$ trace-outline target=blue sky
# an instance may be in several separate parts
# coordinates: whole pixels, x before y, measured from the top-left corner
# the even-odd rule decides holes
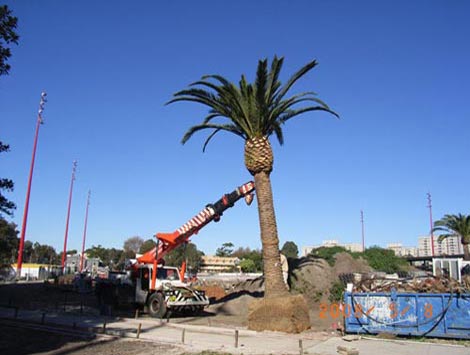
[[[204,154],[200,151],[206,134],[198,134],[183,147],[179,141],[187,128],[200,121],[207,109],[190,102],[164,106],[174,93],[205,74],[221,74],[236,82],[243,72],[252,80],[259,58],[285,56],[282,80],[314,57],[321,63],[300,81],[292,93],[313,89],[342,117],[339,121],[324,113],[307,114],[286,124],[284,147],[273,141],[275,164],[272,180],[281,243],[291,239],[300,246],[317,244],[326,239],[338,239],[343,242],[361,242],[360,209],[365,213],[366,245],[400,242],[410,246],[429,231],[426,192],[432,192],[435,219],[446,213],[468,213],[470,167],[466,157],[469,151],[470,37],[470,4],[466,1],[200,1],[196,2],[144,1],[5,1],[19,19],[20,44],[12,49],[11,74],[0,78],[0,139],[11,145],[11,152],[0,155],[0,176],[14,179],[15,191],[7,196],[19,206],[12,220],[21,226],[37,109],[41,90],[47,90],[48,98],[40,133],[26,239],[62,248],[72,161],[79,160],[70,222],[69,249],[81,247],[87,191],[92,190],[87,244],[121,248],[126,238],[137,235],[147,238],[155,233],[173,231],[208,204],[251,178],[243,163],[243,142],[235,136],[219,134]],[[225,242],[256,248],[260,246],[256,204],[248,207],[241,202],[226,213],[220,223],[209,225],[192,240],[208,254]]]

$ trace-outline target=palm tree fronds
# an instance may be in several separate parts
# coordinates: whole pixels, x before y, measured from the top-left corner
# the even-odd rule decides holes
[[[276,96],[275,101],[280,102],[287,93],[294,84],[299,79],[318,64],[316,60],[313,60],[305,65],[300,69],[293,75],[291,77],[285,85],[281,87],[277,93],[274,95]]]
[[[191,83],[187,89],[179,91],[166,104],[183,101],[196,102],[204,105],[209,108],[208,114],[200,125],[192,127],[183,137],[182,142],[186,142],[196,131],[209,128],[214,130],[208,138],[204,145],[203,150],[215,135],[222,129],[248,138],[261,137],[268,137],[274,133],[282,146],[284,139],[281,126],[290,119],[305,112],[314,111],[324,111],[339,117],[337,113],[331,110],[325,102],[319,99],[313,91],[304,92],[289,97],[285,97],[290,88],[304,75],[318,64],[315,60],[309,62],[292,75],[283,86],[279,80],[279,76],[283,65],[284,58],[275,56],[269,67],[267,59],[259,60],[255,80],[251,84],[243,74],[237,85],[220,75],[203,75],[201,79]],[[212,125],[213,118],[227,118],[230,124],[224,125]]]
[[[320,106],[309,106],[311,107],[300,108],[302,109],[291,110],[282,116],[281,116],[280,120],[283,124],[289,120],[299,115],[307,112],[316,111],[322,111],[327,112],[334,115],[339,118],[339,117],[335,112]]]
[[[181,142],[183,144],[184,144],[191,138],[193,134],[201,130],[208,129],[210,129],[223,130],[237,135],[244,139],[245,139],[245,137],[243,133],[236,125],[230,124],[201,124],[199,125],[193,126],[189,128],[187,132],[185,133]]]
[[[205,142],[203,146],[203,150],[202,148],[203,153],[204,153],[207,146],[210,141],[221,129],[219,128],[220,129],[215,129],[208,137]]]

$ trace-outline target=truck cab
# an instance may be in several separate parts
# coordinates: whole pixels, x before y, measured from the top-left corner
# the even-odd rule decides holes
[[[151,316],[160,318],[164,317],[167,311],[174,312],[179,312],[185,310],[190,311],[194,313],[202,310],[209,305],[209,299],[205,296],[204,292],[191,289],[180,277],[179,268],[159,265],[157,269],[157,274],[155,290],[151,290],[151,277],[153,270],[153,265],[149,264],[145,264],[138,268],[138,274],[135,280],[135,301],[137,304],[144,305],[144,310],[148,312]]]

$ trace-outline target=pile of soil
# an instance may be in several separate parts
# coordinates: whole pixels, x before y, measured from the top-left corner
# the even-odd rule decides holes
[[[335,263],[331,267],[326,260],[317,257],[311,256],[304,257],[296,260],[291,260],[290,264],[289,281],[291,289],[291,293],[303,294],[307,301],[309,306],[313,307],[317,306],[321,303],[329,303],[330,291],[332,287],[335,283],[340,282],[339,275],[349,273],[366,273],[373,270],[363,258],[355,259],[348,253],[343,252],[335,255]]]
[[[206,296],[212,301],[217,301],[225,297],[226,296],[226,292],[224,288],[220,286],[216,285],[209,285],[205,286],[201,286],[195,287],[196,289],[204,291]]]
[[[313,307],[319,303],[328,301],[329,291],[336,278],[333,268],[323,259],[308,256],[293,261],[289,275],[289,280],[291,293],[296,294],[303,294],[309,306]]]
[[[218,314],[224,315],[237,316],[248,316],[248,311],[249,305],[257,298],[253,295],[248,293],[235,293],[230,295],[229,295],[218,303],[211,305],[208,310],[213,311]]]
[[[234,285],[233,286],[233,292],[239,292],[243,291],[260,293],[264,292],[264,278],[265,277],[261,276],[254,279],[252,279],[240,282]]]
[[[290,333],[299,333],[310,328],[309,308],[302,294],[295,296],[273,298],[263,298],[252,302],[249,307],[248,322],[248,328],[252,330],[261,331],[267,330],[274,331],[278,331]]]
[[[368,273],[374,270],[368,265],[367,261],[361,258],[355,259],[348,253],[342,252],[344,253],[339,253],[335,255],[335,259],[334,270],[335,275],[338,276],[342,274],[355,273]]]

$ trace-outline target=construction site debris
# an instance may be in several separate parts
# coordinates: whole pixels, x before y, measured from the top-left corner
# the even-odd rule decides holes
[[[353,292],[392,292],[392,290],[397,292],[418,293],[468,293],[470,290],[470,278],[465,278],[464,282],[460,283],[456,280],[442,277],[405,278],[400,278],[396,275],[389,275],[384,277],[380,277],[373,274],[354,274],[354,281]]]

